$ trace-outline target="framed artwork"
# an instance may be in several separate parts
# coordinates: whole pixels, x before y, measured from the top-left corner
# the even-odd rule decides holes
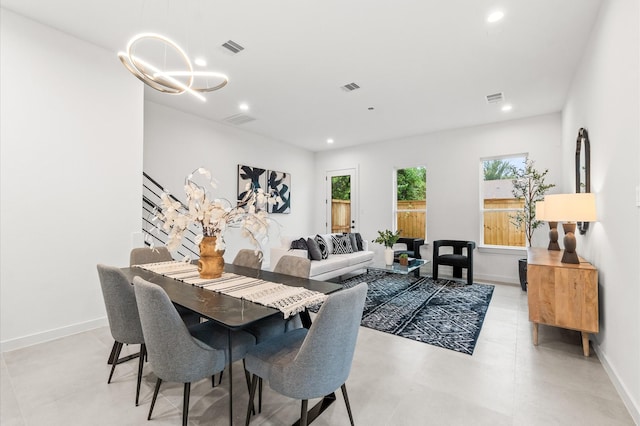
[[[266,189],[266,175],[267,177],[266,169],[238,164],[238,200],[241,200],[246,194],[246,189],[247,183],[251,183],[254,191],[260,188]]]
[[[291,176],[289,173],[270,170],[267,173],[267,187],[269,191],[277,193],[282,201],[269,206],[269,213],[291,213],[291,207],[290,199],[291,195]]]

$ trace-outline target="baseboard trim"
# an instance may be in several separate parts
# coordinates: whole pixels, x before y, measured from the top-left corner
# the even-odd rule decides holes
[[[71,335],[109,325],[106,317],[102,317],[97,319],[81,323],[73,324],[68,326],[33,334],[13,339],[5,340],[0,342],[0,352],[7,352],[42,343]]]
[[[631,397],[625,385],[619,381],[615,368],[610,364],[606,354],[602,352],[599,345],[593,340],[591,340],[592,345],[602,365],[628,410],[636,425],[640,425],[640,407],[637,406],[635,402]]]

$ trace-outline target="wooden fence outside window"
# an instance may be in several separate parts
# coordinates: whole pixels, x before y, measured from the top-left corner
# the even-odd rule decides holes
[[[514,214],[513,209],[523,209],[524,204],[524,200],[513,198],[484,199],[484,245],[512,246],[525,246],[525,234],[524,229],[517,229],[511,222],[510,215]],[[506,211],[502,209],[512,209],[511,211]],[[496,211],[487,211],[489,210],[498,210]]]
[[[525,247],[525,234],[523,229],[517,229],[511,222],[510,216],[514,212],[505,210],[522,209],[524,204],[523,200],[512,198],[505,198],[501,199],[484,199],[484,244],[489,245]],[[416,238],[423,238],[426,227],[426,201],[421,200],[413,201],[399,201],[397,207],[398,211],[397,228],[402,230],[402,236]],[[351,204],[349,200],[334,200],[332,202],[332,227],[331,232],[338,233],[347,233],[351,231]],[[417,210],[411,212],[402,210]]]

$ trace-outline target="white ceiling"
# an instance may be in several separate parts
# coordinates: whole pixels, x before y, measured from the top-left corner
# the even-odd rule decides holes
[[[145,98],[216,121],[241,113],[238,104],[248,102],[253,120],[237,127],[314,151],[337,148],[441,130],[488,123],[560,111],[600,5],[600,0],[273,0],[50,0],[0,0],[1,6],[115,52],[122,51],[133,34],[150,31],[165,34],[184,48],[190,56],[206,56],[210,69],[227,74],[231,80],[225,88],[208,94],[205,103],[187,94],[178,96],[162,94],[145,86]],[[501,105],[487,104],[484,96],[502,91],[514,110],[508,113],[501,112]],[[230,38],[246,48],[235,56],[220,46]],[[504,11],[505,17],[499,24],[489,25],[485,17],[496,8]],[[349,93],[340,87],[355,81],[360,89]],[[327,146],[327,137],[336,141]]]

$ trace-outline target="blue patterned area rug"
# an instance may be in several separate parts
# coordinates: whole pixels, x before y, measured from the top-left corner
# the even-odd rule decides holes
[[[494,290],[494,285],[476,284],[469,286],[461,282],[444,279],[434,280],[430,277],[422,277],[418,279],[412,275],[403,275],[371,271],[341,282],[347,288],[366,281],[369,286],[361,325],[366,327],[459,352],[472,355]]]

